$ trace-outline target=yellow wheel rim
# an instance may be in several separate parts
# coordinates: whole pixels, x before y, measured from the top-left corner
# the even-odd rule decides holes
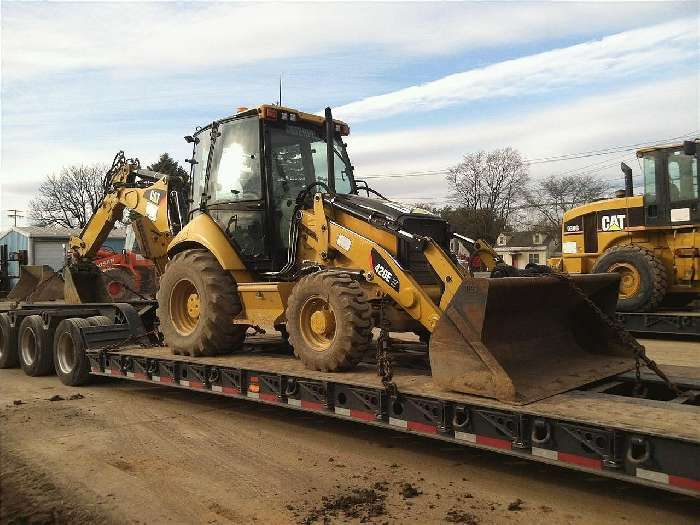
[[[171,320],[174,326],[179,333],[186,336],[192,333],[195,329],[198,323],[200,316],[200,297],[194,284],[187,279],[182,279],[176,283],[171,292],[170,297],[170,310]]]
[[[627,299],[636,295],[640,291],[641,285],[641,277],[637,268],[629,263],[623,262],[621,263],[616,263],[609,267],[608,272],[617,272],[621,277],[619,291],[620,298]]]
[[[300,331],[307,345],[315,351],[319,352],[323,352],[329,349],[333,342],[336,331],[336,317],[334,312],[330,305],[326,300],[319,296],[312,296],[305,301],[300,311]]]

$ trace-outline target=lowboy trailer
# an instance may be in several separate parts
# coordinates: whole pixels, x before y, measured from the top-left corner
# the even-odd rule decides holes
[[[280,337],[252,336],[241,353],[209,357],[173,356],[167,347],[154,346],[152,303],[142,302],[133,304],[57,305],[26,305],[2,314],[13,331],[29,315],[40,315],[45,321],[46,338],[61,338],[62,344],[72,347],[74,362],[84,364],[86,377],[104,376],[161,385],[305,411],[321,417],[334,417],[435,439],[648,486],[700,498],[700,407],[692,393],[700,390],[700,367],[661,366],[673,382],[687,390],[686,395],[677,398],[661,379],[644,368],[637,379],[633,371],[524,405],[508,404],[484,397],[441,391],[431,381],[425,344],[396,341],[394,345],[403,347],[392,355],[394,389],[384,385],[376,372],[376,364],[369,358],[352,372],[327,373],[308,370],[290,354],[287,344]],[[57,358],[56,371],[64,384],[86,383],[61,370]],[[111,323],[88,323],[96,314],[110,319]],[[16,333],[5,331],[3,337],[17,337]]]

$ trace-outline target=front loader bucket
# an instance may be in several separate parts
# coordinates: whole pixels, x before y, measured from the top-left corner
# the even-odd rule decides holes
[[[44,301],[61,300],[64,298],[63,291],[63,281],[59,274],[55,273],[49,265],[26,265],[21,267],[20,274],[20,278],[15,286],[7,296],[7,300],[19,302],[22,301]]]
[[[108,303],[113,301],[107,290],[104,275],[96,265],[89,261],[80,261],[82,262],[72,264],[64,269],[64,279],[65,283],[64,294],[66,303],[72,304],[91,303]]]
[[[551,276],[482,279],[470,279],[461,286],[437,323],[431,337],[429,351],[433,379],[438,386],[444,389],[498,399],[507,403],[525,404],[630,370],[635,365],[630,351],[625,349],[590,306],[566,282]],[[572,277],[579,288],[608,315],[614,315],[619,286],[619,276],[612,274],[591,274]]]

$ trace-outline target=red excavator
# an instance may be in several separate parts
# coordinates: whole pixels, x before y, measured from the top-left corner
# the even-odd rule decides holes
[[[103,247],[98,251],[95,263],[105,276],[107,291],[114,301],[124,301],[142,296],[151,298],[155,292],[155,268],[153,262],[147,259],[137,252],[124,250],[119,252]]]

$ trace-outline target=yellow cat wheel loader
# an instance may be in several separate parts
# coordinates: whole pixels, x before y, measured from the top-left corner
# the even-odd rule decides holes
[[[572,273],[617,273],[621,276],[617,309],[622,312],[650,312],[661,306],[685,306],[700,297],[700,171],[698,167],[700,156],[699,140],[642,149],[636,153],[641,162],[644,181],[642,195],[634,195],[631,169],[623,163],[622,168],[626,178],[626,188],[616,198],[597,201],[569,210],[564,214],[562,236],[562,257],[549,262],[557,268]]]
[[[188,200],[184,215],[168,211],[169,200],[153,199],[152,187],[133,188],[134,167],[123,161],[120,178],[131,182],[111,185],[118,196],[110,200],[112,208],[70,243],[77,262],[83,260],[98,237],[116,209],[125,206],[150,219],[151,239],[157,239],[159,260],[169,259],[160,277],[157,314],[165,341],[173,353],[194,356],[224,354],[241,349],[249,327],[272,326],[287,336],[294,352],[307,368],[331,372],[350,370],[371,348],[375,326],[391,332],[430,333],[429,356],[434,381],[440,388],[516,402],[538,399],[633,368],[633,356],[608,329],[592,304],[612,316],[620,276],[613,274],[578,276],[571,282],[546,275],[495,279],[475,279],[449,254],[450,226],[442,218],[383,199],[363,182],[355,180],[343,137],[350,133],[347,124],[333,119],[329,107],[323,117],[279,106],[263,105],[214,122],[185,138],[194,146]],[[183,217],[181,230],[168,223],[175,216]]]

